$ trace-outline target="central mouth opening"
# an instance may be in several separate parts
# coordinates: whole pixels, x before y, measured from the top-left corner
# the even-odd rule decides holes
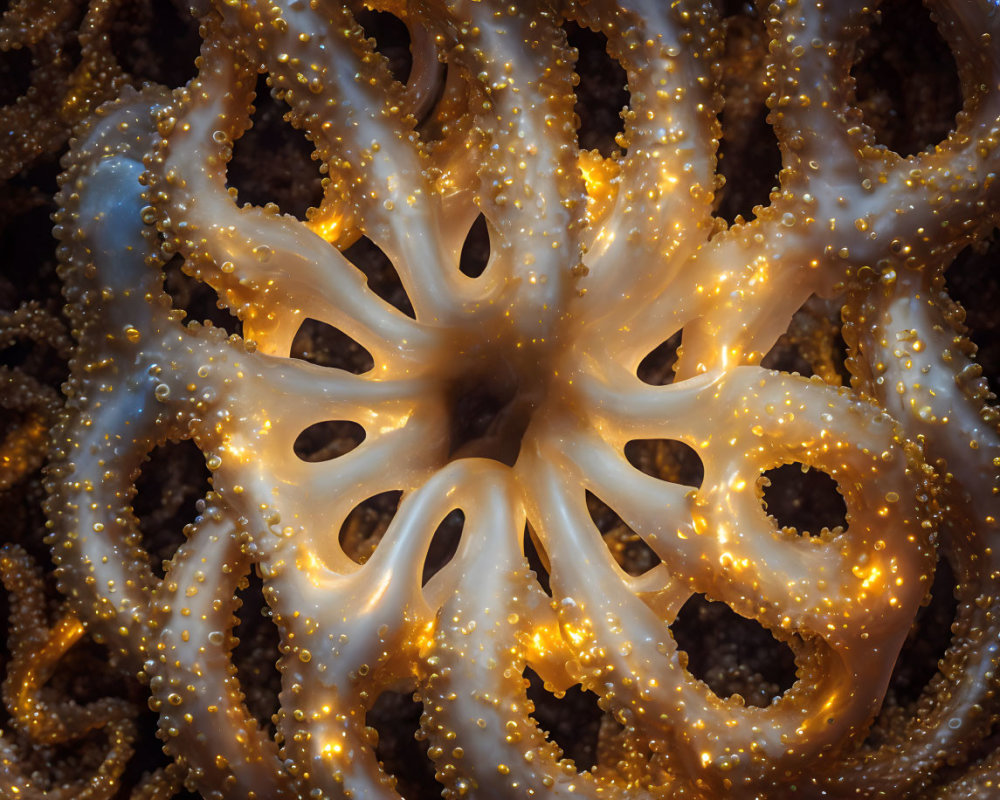
[[[503,361],[490,361],[462,374],[451,385],[447,398],[450,416],[449,445],[449,460],[464,458],[488,458],[512,467],[518,458],[524,436],[541,396],[540,388],[526,383],[522,374]]]

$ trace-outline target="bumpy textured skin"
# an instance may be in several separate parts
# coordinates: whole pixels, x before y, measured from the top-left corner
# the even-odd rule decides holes
[[[398,85],[346,7],[329,1],[198,3],[203,43],[197,77],[184,87],[125,89],[80,125],[64,165],[55,230],[75,351],[47,477],[53,558],[72,611],[123,665],[147,677],[166,750],[177,766],[141,790],[166,796],[177,773],[206,798],[398,797],[375,752],[365,713],[384,690],[411,686],[423,702],[422,725],[445,797],[802,797],[919,795],[946,761],[958,761],[996,721],[999,447],[997,416],[942,284],[943,266],[994,223],[1000,107],[1000,14],[987,0],[936,1],[932,7],[959,65],[966,102],[953,133],[935,148],[906,159],[878,145],[851,103],[851,46],[872,19],[864,2],[791,1],[768,4],[770,119],[782,148],[780,187],[752,221],[727,226],[715,218],[719,24],[711,5],[652,2],[416,2],[391,6],[414,33],[416,56],[408,86]],[[690,674],[668,626],[694,592],[720,600],[794,647],[797,683],[765,709],[721,698]],[[234,141],[247,129],[259,70],[313,146],[324,176],[324,201],[302,222],[271,207],[239,206],[225,179]],[[860,744],[881,702],[901,645],[929,589],[939,551],[959,576],[956,639],[913,719],[877,752]],[[205,455],[214,487],[161,580],[153,571],[130,505],[142,460],[160,443],[190,438]],[[576,147],[572,57],[559,24],[566,18],[603,33],[629,78],[623,153],[606,158]],[[282,639],[280,707],[274,740],[246,707],[231,656],[237,591],[255,568]],[[854,388],[761,369],[760,361],[812,293],[843,303]],[[579,683],[620,723],[595,770],[579,773],[537,725],[526,692],[526,665],[557,691]],[[786,463],[803,463],[833,477],[848,509],[848,526],[811,537],[778,526],[761,505],[761,474]],[[244,338],[182,323],[163,288],[162,265],[173,254],[242,321]],[[307,318],[331,323],[370,351],[376,366],[361,376],[289,358],[293,338]],[[624,455],[627,442],[645,439],[681,440],[702,459],[705,479],[697,490],[642,474]],[[361,500],[402,489],[400,509],[369,560],[359,566],[339,547],[338,530]],[[586,508],[588,490],[614,509],[663,562],[636,578],[617,564]],[[415,312],[407,317],[374,294],[340,250],[363,233],[391,259]],[[305,463],[293,448],[303,430],[323,420],[354,421],[366,431],[362,445],[330,461]],[[456,400],[480,385],[505,404],[481,437],[455,442]],[[670,386],[649,386],[636,376],[642,357],[681,328],[684,342]],[[465,515],[455,556],[423,586],[423,565],[437,525],[455,508]],[[489,224],[491,261],[475,280],[458,270],[463,238],[480,212]],[[996,780],[995,756],[939,790],[943,796],[991,796]],[[526,523],[548,559],[552,598],[537,583],[522,549]],[[108,704],[82,714],[80,725],[111,725],[122,713]],[[31,788],[6,755],[5,787]],[[68,615],[53,638],[83,629]],[[437,104],[438,56],[449,64]],[[436,113],[433,138],[417,123]]]
[[[30,54],[30,82],[26,91],[12,102],[0,108],[0,129],[5,133],[0,148],[0,180],[11,178],[46,154],[54,153],[65,144],[73,126],[91,114],[101,103],[114,98],[127,81],[110,45],[107,27],[123,0],[55,0],[13,0],[0,17],[0,53],[26,49]],[[73,51],[78,47],[79,55],[75,58]]]

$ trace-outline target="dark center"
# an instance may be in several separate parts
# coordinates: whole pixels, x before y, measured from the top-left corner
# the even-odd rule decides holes
[[[468,362],[465,369],[450,383],[447,396],[450,418],[449,456],[451,460],[476,457],[493,459],[509,466],[514,466],[533,413],[541,401],[543,390],[542,370],[536,359],[519,359],[516,364],[496,354],[494,348],[488,348],[490,357],[482,354]]]

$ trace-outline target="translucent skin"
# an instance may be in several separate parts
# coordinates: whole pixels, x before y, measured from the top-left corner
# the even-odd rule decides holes
[[[56,226],[68,312],[78,344],[47,473],[53,556],[72,609],[121,661],[148,678],[166,747],[194,789],[211,798],[398,797],[366,730],[365,713],[385,689],[411,685],[424,703],[422,724],[445,796],[782,797],[920,793],[929,773],[991,725],[997,661],[997,419],[939,284],[942,267],[995,219],[1000,19],[986,0],[934,4],[967,95],[955,132],[933,150],[905,159],[877,145],[851,106],[851,47],[870,15],[860,2],[769,5],[771,119],[784,154],[780,188],[753,221],[726,229],[711,215],[716,179],[718,23],[711,7],[657,3],[416,3],[392,9],[421,35],[409,87],[396,84],[345,6],[300,1],[203,4],[200,73],[186,88],[127,90],[80,126],[65,165]],[[719,697],[689,673],[668,626],[693,592],[707,593],[794,646],[797,683],[766,709]],[[225,184],[233,143],[248,127],[258,68],[313,146],[327,178],[323,202],[304,222],[271,208],[239,207]],[[939,545],[960,576],[961,628],[919,719],[879,753],[858,746],[881,702],[901,645],[930,586]],[[162,580],[154,575],[129,504],[142,461],[160,442],[190,437],[205,455],[214,487]],[[630,80],[624,154],[605,159],[576,147],[572,60],[559,24],[565,17],[604,33]],[[231,658],[236,593],[253,567],[264,577],[264,596],[282,636],[282,686],[275,741],[246,708]],[[849,327],[854,390],[760,368],[759,361],[812,293],[842,298]],[[594,771],[578,773],[533,719],[522,672],[529,665],[557,690],[577,683],[598,695],[624,729]],[[809,538],[779,527],[761,505],[760,475],[787,462],[812,466],[834,478],[848,508],[848,527]],[[245,340],[199,325],[182,326],[163,289],[162,263],[175,252],[242,322]],[[373,354],[375,369],[359,376],[289,358],[294,334],[310,317],[336,326]],[[699,454],[706,474],[699,490],[642,475],[623,455],[632,439],[682,440]],[[339,547],[337,531],[362,499],[402,489],[401,507],[371,558],[359,566]],[[638,579],[619,568],[586,509],[587,490],[611,506],[663,562]],[[416,315],[411,319],[377,297],[339,249],[363,233],[392,260]],[[304,463],[292,448],[301,431],[322,420],[352,420],[366,431],[360,447],[329,462]],[[506,399],[493,424],[477,441],[454,443],[455,395],[480,382]],[[423,141],[415,120],[438,76],[435,51],[462,80],[446,107],[443,139]],[[424,586],[420,575],[436,526],[455,508],[466,517],[457,554]],[[682,327],[683,345],[673,384],[653,388],[636,377],[641,358]],[[475,280],[457,269],[464,235],[480,212],[490,227],[491,262]],[[548,558],[552,598],[536,582],[521,547],[527,522]],[[960,788],[988,798],[993,773],[986,762]]]

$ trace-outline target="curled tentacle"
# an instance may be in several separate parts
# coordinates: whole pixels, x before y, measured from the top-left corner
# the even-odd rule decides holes
[[[54,524],[54,537],[64,543],[55,557],[67,593],[88,613],[96,602],[102,622],[94,634],[105,636],[126,659],[136,657],[130,636],[146,606],[146,591],[154,586],[147,556],[138,545],[135,523],[126,510],[129,481],[157,440],[180,421],[156,415],[155,384],[129,377],[133,357],[148,343],[141,340],[152,333],[146,322],[151,313],[165,321],[166,311],[146,303],[145,294],[162,295],[157,272],[146,266],[156,249],[146,236],[139,211],[145,205],[138,179],[142,172],[141,155],[154,135],[146,118],[146,105],[163,97],[159,90],[150,88],[115,104],[79,134],[64,180],[64,206],[56,218],[56,236],[63,241],[59,251],[68,298],[77,303],[70,316],[80,345],[71,365],[77,378],[71,382],[69,407],[53,431],[53,456],[48,477],[51,493],[47,510]],[[96,257],[115,265],[94,281],[90,265]],[[70,475],[103,474],[97,486],[72,482]],[[122,450],[117,439],[105,436],[111,429],[137,443]],[[122,391],[104,400],[101,386],[122,384]],[[107,541],[114,541],[119,558],[105,558]],[[104,209],[104,198],[115,197],[115,208]],[[101,328],[106,323],[116,331],[110,339]],[[90,578],[77,582],[69,577],[77,572]],[[76,492],[87,493],[87,502],[79,501]]]
[[[328,175],[323,206],[312,220],[312,226],[357,225],[389,258],[396,267],[418,319],[431,323],[450,320],[464,291],[460,276],[445,268],[446,260],[431,232],[446,221],[439,219],[431,185],[423,171],[423,153],[412,130],[415,120],[404,110],[407,104],[401,86],[393,80],[384,58],[373,50],[347,8],[336,6],[322,12],[305,6],[287,8],[276,14],[268,12],[268,3],[254,3],[251,12],[262,19],[263,55],[278,98],[290,105],[290,120],[307,133]],[[355,75],[352,81],[342,81],[340,75]],[[358,184],[368,188],[358,192]]]
[[[587,235],[585,262],[591,271],[585,283],[594,313],[605,314],[612,308],[628,301],[640,285],[645,293],[666,285],[691,252],[703,243],[712,229],[712,198],[716,187],[715,150],[719,134],[716,54],[718,31],[713,12],[694,3],[664,4],[638,2],[570,5],[566,13],[579,21],[608,35],[609,52],[625,66],[632,101],[625,118],[624,144],[628,153],[614,160],[613,205]],[[607,191],[598,168],[584,171],[598,194]],[[685,225],[676,224],[679,218],[691,220]],[[616,301],[609,305],[610,292]],[[652,226],[653,234],[645,233]]]
[[[623,457],[584,431],[554,428],[551,439],[542,441],[528,480],[540,488],[533,514],[552,559],[553,587],[562,598],[562,624],[585,669],[587,685],[604,686],[641,728],[671,741],[684,770],[709,781],[721,769],[734,786],[748,787],[773,779],[769,769],[800,770],[824,751],[838,748],[870,719],[879,703],[915,610],[926,594],[932,551],[920,538],[920,511],[916,500],[895,494],[910,467],[888,419],[834,391],[809,384],[826,402],[788,403],[792,380],[743,369],[703,385],[694,406],[705,407],[709,396],[746,422],[718,437],[718,421],[696,414],[658,412],[613,442],[620,449],[629,438],[679,437],[697,449],[705,464],[705,485],[697,492],[636,473]],[[673,581],[667,607],[677,610],[693,589],[711,594],[785,639],[795,632],[809,644],[799,657],[799,683],[767,709],[743,709],[739,702],[719,700],[684,672],[664,620],[629,590],[586,513],[584,486],[610,505],[662,558]],[[768,467],[799,461],[832,473],[847,501],[849,529],[825,542],[775,529],[753,488]],[[710,732],[723,726],[748,741],[719,748]],[[601,429],[622,430],[614,405],[602,413]],[[581,580],[579,575],[598,571],[600,580]],[[680,715],[688,721],[677,729],[672,721]],[[653,685],[677,688],[654,693]],[[706,720],[703,736],[696,719]]]
[[[966,750],[991,727],[995,713],[996,676],[1000,655],[1000,621],[994,607],[1000,592],[1000,557],[997,553],[1000,511],[997,467],[1000,459],[997,413],[973,356],[974,348],[958,327],[960,310],[943,294],[941,276],[932,271],[892,270],[856,288],[849,309],[849,337],[855,347],[851,362],[859,387],[890,409],[910,438],[923,440],[929,461],[939,474],[938,501],[944,550],[958,579],[955,591],[959,604],[950,647],[922,698],[925,709],[918,720],[901,731],[902,741],[889,741],[881,752],[901,752],[906,758],[897,762],[869,753],[860,754],[833,784],[864,787],[881,781],[900,785],[924,783],[945,758]],[[961,463],[961,484],[955,477]]]
[[[535,634],[528,612],[539,589],[531,576],[519,542],[524,523],[509,477],[484,461],[471,468],[464,484],[466,523],[456,561],[454,590],[446,597],[426,655],[426,683],[420,693],[426,709],[421,725],[432,741],[432,755],[445,785],[444,797],[460,797],[472,789],[498,796],[521,791],[551,793],[555,797],[647,796],[640,786],[618,785],[608,773],[600,782],[587,772],[579,773],[530,716],[532,708],[525,691],[524,667],[527,655],[522,643]]]
[[[107,750],[103,752],[92,744],[84,745],[85,756],[80,763],[85,775],[71,775],[62,767],[51,769],[48,785],[19,752],[12,737],[0,730],[0,787],[6,796],[42,800],[109,800],[117,790],[120,778],[131,755],[135,729],[132,718],[136,710],[126,701],[115,698],[100,699],[83,706],[72,700],[57,700],[43,689],[62,657],[83,636],[83,625],[72,612],[66,612],[50,629],[46,622],[44,588],[39,570],[21,548],[7,545],[0,554],[0,579],[9,596],[11,607],[9,624],[10,656],[2,694],[15,732],[22,733],[33,746],[71,743],[84,738],[91,731],[101,729],[107,733]]]
[[[944,262],[988,230],[974,209],[995,205],[996,183],[991,173],[1000,110],[995,95],[982,90],[997,71],[991,39],[999,22],[995,8],[977,0],[957,8],[948,3],[936,8],[942,19],[941,29],[958,62],[967,102],[952,133],[934,148],[906,159],[874,143],[873,133],[861,124],[845,76],[850,67],[850,41],[861,32],[859,4],[838,3],[836,15],[814,3],[777,4],[771,22],[772,36],[782,33],[773,73],[772,120],[785,156],[781,190],[756,219],[718,234],[694,256],[691,265],[699,277],[696,286],[680,285],[643,305],[631,327],[647,353],[655,345],[678,294],[712,292],[722,299],[685,331],[685,350],[676,370],[682,378],[729,363],[756,363],[769,350],[793,314],[812,293],[828,296],[844,290],[847,280],[866,267],[882,270],[902,256],[909,265]],[[806,80],[816,80],[817,87],[805,87]]]
[[[294,335],[306,317],[328,320],[367,347],[376,359],[385,361],[383,339],[388,332],[392,340],[408,342],[407,350],[427,341],[429,333],[383,302],[366,288],[364,275],[334,248],[294,218],[252,206],[238,207],[226,187],[226,164],[231,157],[233,142],[248,127],[256,71],[246,59],[231,59],[214,23],[202,51],[199,76],[158,113],[158,128],[162,136],[150,178],[159,227],[168,234],[168,250],[179,250],[186,258],[186,269],[212,285],[244,324],[247,337],[257,340],[265,352],[287,356]],[[294,311],[276,315],[274,306]],[[233,274],[239,264],[241,278]]]
[[[308,545],[288,545],[283,558],[274,560],[267,574],[267,596],[277,624],[283,629],[286,655],[282,660],[283,686],[279,727],[296,762],[308,765],[313,788],[330,793],[341,791],[364,797],[396,797],[391,776],[386,773],[368,745],[365,714],[384,689],[413,682],[420,654],[435,624],[434,612],[421,591],[421,573],[436,527],[454,506],[456,489],[466,487],[476,474],[471,463],[442,470],[405,498],[374,553],[361,567],[338,572],[313,557]]]
[[[56,152],[65,142],[73,126],[90,114],[103,102],[115,96],[127,80],[111,49],[108,31],[121,0],[90,0],[78,34],[72,26],[82,4],[75,0],[47,2],[19,0],[6,8],[0,21],[0,53],[27,47],[31,53],[31,84],[27,91],[10,104],[0,108],[0,129],[5,133],[0,152],[0,179],[10,178],[45,154]],[[75,37],[79,43],[80,59],[75,64],[72,55]]]
[[[48,441],[48,431],[60,406],[60,400],[56,392],[31,374],[40,364],[39,346],[18,369],[0,365],[0,405],[12,415],[0,445],[0,491],[7,489],[27,474],[41,466]],[[5,348],[22,339],[48,345],[59,357],[67,357],[70,344],[62,325],[35,303],[28,303],[11,312],[0,314],[0,349]]]
[[[475,145],[479,157],[477,202],[490,224],[493,253],[490,269],[498,271],[507,285],[504,309],[516,306],[524,327],[516,331],[519,336],[542,338],[550,335],[555,311],[565,305],[580,273],[576,268],[581,257],[580,228],[585,205],[574,142],[572,73],[563,31],[555,25],[555,11],[547,6],[510,4],[497,13],[485,5],[464,1],[444,3],[446,34],[452,46],[449,58],[469,75],[484,109],[475,117],[481,134]]]
[[[159,722],[166,750],[191,777],[190,784],[208,798],[297,798],[296,781],[285,769],[277,747],[247,709],[232,660],[234,613],[239,604],[235,596],[249,569],[246,537],[239,533],[231,511],[212,497],[209,504],[186,543],[176,552],[156,597],[150,634],[145,643],[146,670],[153,696],[151,707],[160,714]],[[225,575],[225,581],[209,581],[209,573]]]

